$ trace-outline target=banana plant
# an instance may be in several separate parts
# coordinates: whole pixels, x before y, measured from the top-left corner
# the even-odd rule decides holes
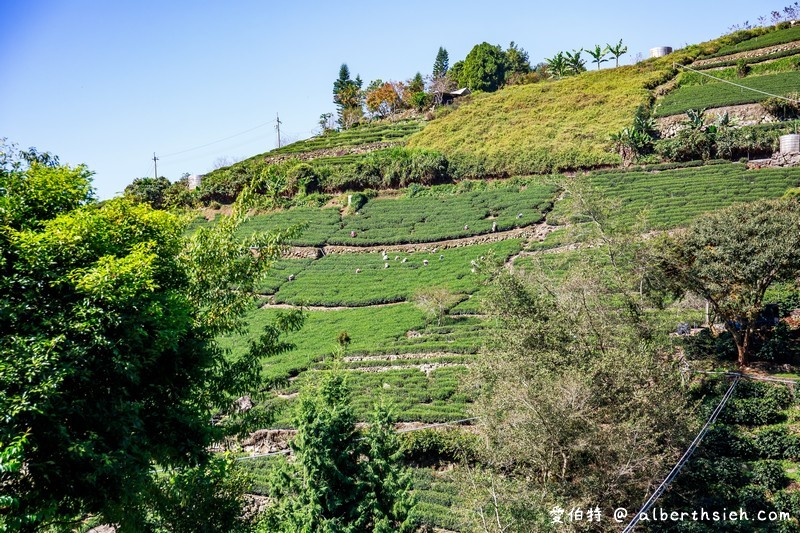
[[[616,62],[616,67],[619,67],[619,56],[626,54],[628,50],[627,46],[624,46],[621,38],[617,45],[612,47],[609,43],[606,46],[607,51],[615,58]]]
[[[601,63],[608,61],[605,57],[608,52],[608,48],[603,48],[599,45],[595,45],[595,48],[592,50],[587,50],[587,53],[593,58],[592,62],[596,64],[599,71]]]
[[[546,58],[545,60],[547,64],[547,71],[552,77],[561,78],[567,74],[568,70],[568,65],[563,53],[559,52],[551,58]]]
[[[565,52],[565,57],[567,65],[568,71],[570,71],[574,74],[578,74],[586,70],[585,65],[585,60],[581,59],[581,53],[585,50],[581,49],[574,50],[571,52]]]

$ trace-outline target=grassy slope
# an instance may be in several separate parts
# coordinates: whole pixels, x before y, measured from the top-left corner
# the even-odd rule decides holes
[[[619,163],[619,157],[609,151],[609,134],[629,125],[636,109],[649,96],[645,86],[664,76],[666,67],[665,63],[647,62],[639,65],[591,72],[554,82],[510,87],[494,93],[475,95],[472,101],[433,121],[423,130],[410,138],[408,145],[442,151],[447,156],[476,156],[485,158],[485,172],[490,173],[540,173],[569,168]]]

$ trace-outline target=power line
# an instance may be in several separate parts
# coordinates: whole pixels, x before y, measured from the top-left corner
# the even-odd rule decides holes
[[[800,103],[800,101],[783,96],[770,93],[753,88],[714,76],[698,70],[693,69],[684,65],[674,63],[674,65],[695,73],[708,77],[712,79],[738,87],[772,97],[795,103]]]
[[[688,461],[724,408],[731,396],[742,375],[738,373],[725,373],[729,376],[734,378],[733,382],[700,431],[674,467],[667,476],[652,494],[636,514],[623,531],[623,533],[630,533],[639,522],[641,517],[649,511],[658,499],[666,490],[669,485],[677,476]]]
[[[210,146],[250,132],[263,127],[274,123],[274,121],[269,121],[254,127],[229,136],[224,138],[201,145],[175,152],[162,155],[162,158],[166,157],[170,157]]]

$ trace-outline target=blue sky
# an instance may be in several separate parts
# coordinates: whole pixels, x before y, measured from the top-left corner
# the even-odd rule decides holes
[[[152,152],[158,154],[158,173],[174,181],[184,173],[205,173],[222,157],[243,158],[275,148],[274,116],[280,112],[283,139],[298,140],[313,135],[320,113],[335,111],[330,91],[343,61],[367,83],[372,79],[399,80],[430,71],[439,45],[448,49],[451,63],[464,58],[472,46],[483,41],[506,46],[512,40],[529,52],[533,64],[559,51],[623,40],[630,47],[623,64],[659,45],[678,47],[718,37],[733,24],[751,20],[791,3],[737,0],[702,2],[677,0],[665,3],[576,1],[570,2],[440,2],[408,0],[401,2],[305,2],[207,1],[131,2],[4,0],[0,9],[0,135],[24,148],[32,146],[58,154],[64,163],[88,165],[96,173],[94,182],[100,199],[114,196],[136,177],[153,174]]]

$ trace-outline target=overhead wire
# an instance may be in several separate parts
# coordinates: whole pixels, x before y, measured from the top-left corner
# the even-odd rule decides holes
[[[719,403],[709,417],[705,424],[687,449],[667,476],[650,496],[628,524],[623,531],[623,533],[628,533],[632,531],[641,519],[652,507],[658,499],[666,490],[670,484],[678,475],[690,458],[720,414],[733,393],[742,375],[738,373],[726,373],[726,375],[734,378],[732,383]]]
[[[158,156],[162,158],[167,158],[203,148],[237,137],[244,134],[266,126],[275,123],[275,119],[261,124],[259,125],[229,136],[224,138],[201,145],[186,149]]]
[[[800,100],[792,99],[785,96],[774,94],[747,86],[728,80],[714,76],[709,74],[675,62],[674,65],[689,71],[708,77],[717,81],[729,84],[740,88],[783,100],[794,103],[800,103]]]

